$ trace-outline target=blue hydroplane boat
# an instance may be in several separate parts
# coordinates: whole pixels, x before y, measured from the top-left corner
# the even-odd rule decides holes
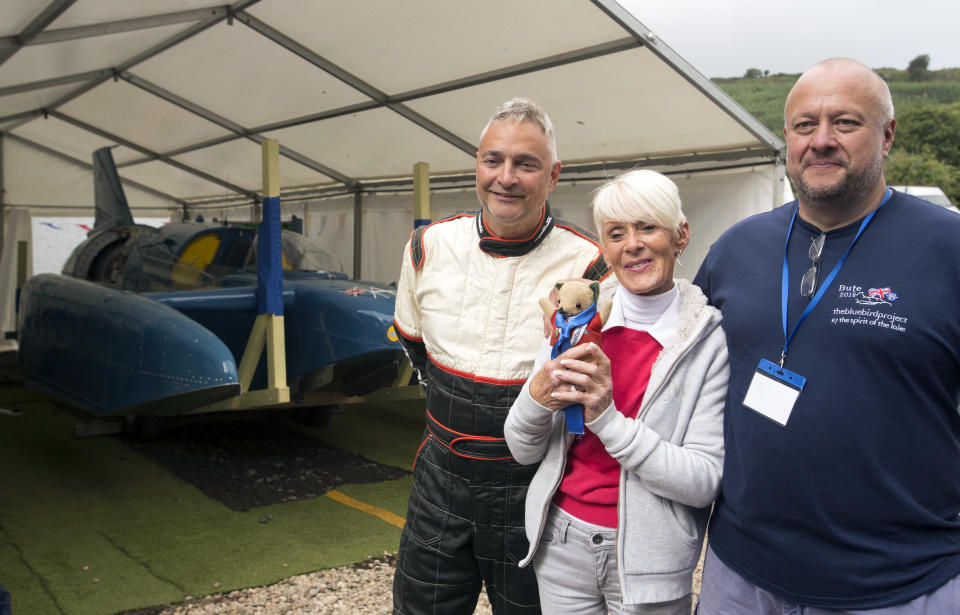
[[[89,237],[71,253],[61,275],[41,274],[28,280],[21,292],[18,336],[20,360],[25,385],[90,416],[155,416],[257,408],[311,408],[321,418],[336,404],[357,401],[388,386],[393,394],[418,395],[410,383],[410,371],[392,325],[395,291],[391,286],[348,279],[337,259],[303,235],[285,230],[280,234],[282,339],[272,346],[283,350],[276,371],[285,382],[267,384],[273,368],[268,351],[249,350],[257,334],[257,230],[245,226],[194,222],[173,223],[157,228],[134,224],[108,148],[94,153],[97,218]]]

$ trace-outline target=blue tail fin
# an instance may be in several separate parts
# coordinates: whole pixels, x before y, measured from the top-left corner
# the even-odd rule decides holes
[[[95,217],[94,230],[104,227],[126,226],[135,224],[119,178],[113,158],[109,147],[104,147],[95,151],[93,155],[95,206]]]

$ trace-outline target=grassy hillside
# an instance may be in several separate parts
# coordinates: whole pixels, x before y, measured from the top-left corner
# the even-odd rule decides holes
[[[789,92],[799,75],[779,74],[755,78],[717,78],[712,80],[724,91],[777,135],[782,137],[784,103]]]
[[[716,78],[712,81],[778,135],[782,134],[785,98],[800,74],[778,74],[755,78]],[[960,101],[960,67],[928,72],[928,78],[922,81],[909,81],[906,71],[890,68],[875,69],[889,84],[898,118],[905,111],[918,106],[952,105]]]

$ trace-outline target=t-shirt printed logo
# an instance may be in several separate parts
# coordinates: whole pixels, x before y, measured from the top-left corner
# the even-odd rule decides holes
[[[838,299],[854,299],[857,304],[864,305],[890,305],[899,299],[899,295],[889,287],[872,287],[864,291],[863,287],[856,285],[849,285],[839,284]]]
[[[899,295],[890,287],[869,287],[865,292],[862,286],[839,284],[838,299],[851,299],[857,304],[863,306],[879,306],[885,310],[850,307],[837,307],[833,309],[831,324],[842,326],[870,326],[898,332],[905,332],[908,318],[895,312],[889,312],[885,309],[899,299]]]
[[[885,287],[881,288],[870,288],[865,297],[861,295],[856,300],[858,304],[867,305],[871,305],[884,304],[889,305],[899,298],[896,292],[892,291],[890,287]]]

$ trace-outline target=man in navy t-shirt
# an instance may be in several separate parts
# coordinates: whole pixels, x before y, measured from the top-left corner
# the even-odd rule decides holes
[[[786,99],[784,133],[787,145],[787,171],[797,191],[797,201],[737,223],[713,245],[694,281],[723,313],[731,364],[725,420],[725,460],[722,491],[711,520],[699,615],[806,614],[955,615],[960,612],[960,248],[960,215],[886,188],[882,167],[893,143],[896,124],[889,90],[880,76],[857,61],[839,58],[823,61],[802,75]]]

